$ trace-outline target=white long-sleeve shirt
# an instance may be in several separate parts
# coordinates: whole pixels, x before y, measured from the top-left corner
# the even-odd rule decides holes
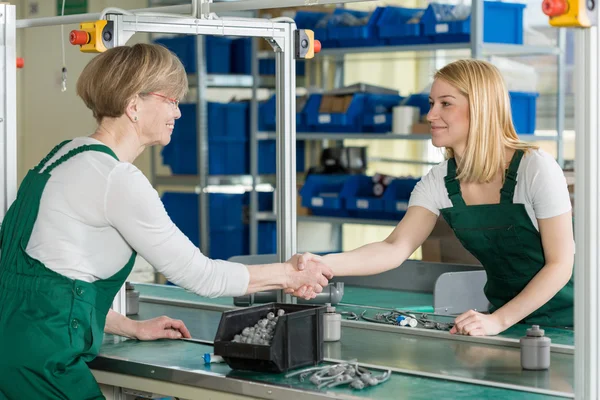
[[[53,170],[42,196],[39,213],[26,251],[30,256],[40,261],[48,268],[70,278],[90,282],[110,277],[126,264],[134,250],[168,279],[178,285],[202,296],[212,297],[241,295],[246,292],[249,281],[249,273],[247,267],[241,264],[207,258],[200,251],[171,221],[156,191],[140,170],[130,163],[118,161],[105,153],[94,151],[86,151],[75,156]],[[84,137],[75,139],[63,147],[45,166],[48,166],[71,149],[87,144],[103,144],[95,139]]]

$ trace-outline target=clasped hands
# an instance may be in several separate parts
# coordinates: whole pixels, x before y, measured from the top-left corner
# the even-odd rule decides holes
[[[333,271],[328,266],[324,264],[321,257],[310,253],[298,254],[291,257],[285,264],[287,282],[285,290],[286,293],[309,300],[315,298],[317,294],[322,292],[324,287],[328,285],[328,280],[333,278]]]

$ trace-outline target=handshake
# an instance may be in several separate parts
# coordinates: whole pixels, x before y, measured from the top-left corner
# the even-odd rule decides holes
[[[285,294],[286,293],[309,300],[315,298],[317,294],[322,292],[324,287],[328,285],[328,281],[333,278],[333,271],[323,262],[321,257],[310,253],[298,254],[293,256],[284,264],[286,276]]]

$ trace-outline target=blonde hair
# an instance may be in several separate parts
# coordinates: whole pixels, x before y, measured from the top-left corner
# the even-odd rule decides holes
[[[465,153],[457,163],[457,178],[462,181],[483,183],[491,181],[498,171],[506,169],[505,148],[528,150],[538,146],[519,140],[513,124],[510,100],[504,81],[498,69],[490,63],[478,60],[468,59],[454,62],[445,66],[434,75],[434,79],[441,79],[453,86],[467,97],[469,103],[470,121],[467,143]],[[454,151],[450,148],[446,148],[446,158],[454,158]]]
[[[188,89],[187,75],[181,62],[176,56],[164,47],[154,44],[136,44],[132,46],[121,46],[109,49],[93,58],[86,66],[79,77],[77,84],[76,91],[93,114],[99,124],[104,117],[119,117],[123,115],[129,101],[135,96],[139,94],[143,95],[152,92],[160,92],[165,95],[179,100],[184,96]]]

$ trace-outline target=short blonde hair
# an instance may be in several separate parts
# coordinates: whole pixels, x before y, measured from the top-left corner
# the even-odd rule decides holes
[[[493,179],[497,172],[506,168],[505,147],[516,149],[522,149],[526,151],[537,146],[519,140],[513,124],[509,94],[501,74],[497,68],[488,62],[478,60],[469,59],[456,61],[445,66],[434,75],[434,79],[441,79],[455,87],[469,100],[470,122],[466,149],[462,159],[457,160],[458,172],[457,179],[469,182],[489,182]],[[454,151],[449,147],[446,151],[446,158],[454,158]]]
[[[128,103],[135,95],[153,92],[159,92],[179,100],[185,95],[188,89],[187,75],[182,64],[178,58],[166,48],[156,44],[136,44],[132,46],[121,46],[109,49],[93,58],[86,66],[79,77],[77,83],[76,92],[83,100],[88,108],[92,110],[94,116],[99,124],[104,117],[119,117],[123,115]]]

